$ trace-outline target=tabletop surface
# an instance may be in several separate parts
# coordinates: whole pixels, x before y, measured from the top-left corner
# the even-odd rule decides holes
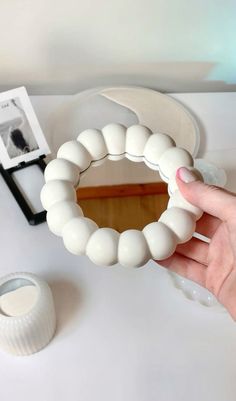
[[[127,269],[117,266],[110,268],[97,267],[85,257],[77,257],[70,254],[64,249],[61,239],[51,234],[45,224],[34,227],[28,225],[5,184],[0,176],[0,222],[1,276],[16,271],[32,272],[47,280],[53,292],[57,315],[57,331],[53,340],[43,351],[28,357],[14,357],[0,352],[0,396],[2,400],[69,401],[155,401],[198,400],[211,401],[236,401],[236,325],[227,314],[186,299],[180,291],[175,288],[168,273],[153,262],[140,269]],[[234,181],[236,148],[235,117],[236,103],[236,93],[206,93],[202,94],[180,94],[172,95],[191,110],[199,121],[205,137],[204,148],[200,151],[229,171],[229,187],[236,190]],[[55,96],[31,98],[42,127],[53,108],[65,101],[66,97]]]

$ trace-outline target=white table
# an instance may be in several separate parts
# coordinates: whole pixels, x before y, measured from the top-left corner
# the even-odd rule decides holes
[[[54,339],[46,349],[32,356],[19,358],[0,353],[0,399],[5,401],[65,401],[153,401],[200,401],[236,401],[236,325],[226,313],[215,311],[188,300],[174,287],[168,274],[152,262],[142,269],[130,270],[119,267],[109,268],[97,268],[87,258],[71,256],[64,248],[61,240],[50,233],[45,223],[34,228],[28,225],[2,179],[0,177],[0,213],[1,275],[16,271],[30,271],[42,276],[51,286],[55,299],[58,321],[58,329]],[[192,110],[204,128],[206,141],[204,153],[231,171],[230,188],[234,188],[233,175],[236,169],[235,159],[236,151],[216,152],[212,152],[214,145],[212,134],[219,139],[224,134],[222,145],[226,150],[227,134],[235,129],[236,93],[208,94],[179,94],[175,96]],[[36,97],[32,99],[42,125],[46,117],[57,103],[64,101],[65,97]],[[232,149],[232,137],[229,144]]]

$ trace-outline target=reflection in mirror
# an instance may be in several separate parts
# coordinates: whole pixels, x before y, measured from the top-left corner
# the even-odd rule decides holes
[[[163,183],[158,173],[149,169],[144,163],[135,163],[123,158],[123,160],[114,162],[107,160],[100,166],[89,168],[88,172],[81,181],[78,192],[78,200],[85,216],[90,218],[96,222],[101,227],[111,227],[121,232],[127,229],[137,229],[141,230],[148,224],[159,219],[162,212],[166,209],[169,198],[167,191],[167,185]]]

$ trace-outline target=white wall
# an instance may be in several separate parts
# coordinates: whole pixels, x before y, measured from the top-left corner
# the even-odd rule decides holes
[[[134,84],[143,85],[166,91],[224,91],[236,89],[236,53],[235,49],[236,35],[236,0],[82,0],[2,0],[0,4],[1,21],[0,26],[0,91],[25,84],[30,93],[73,93],[89,87],[107,84]]]

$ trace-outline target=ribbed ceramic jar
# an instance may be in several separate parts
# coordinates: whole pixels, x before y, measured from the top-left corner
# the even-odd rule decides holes
[[[26,286],[36,286],[36,297],[34,303],[26,313],[18,316],[9,316],[0,308],[0,348],[9,353],[16,355],[28,355],[37,352],[46,346],[50,341],[54,335],[56,324],[56,319],[53,299],[51,291],[47,283],[33,274],[27,273],[14,273],[0,279],[0,296]]]

